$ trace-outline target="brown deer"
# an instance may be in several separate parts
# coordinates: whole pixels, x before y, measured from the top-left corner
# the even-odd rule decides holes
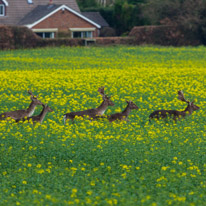
[[[67,119],[74,120],[75,117],[78,116],[85,117],[83,116],[88,116],[93,119],[95,119],[96,116],[100,116],[103,115],[106,110],[108,106],[114,106],[114,104],[111,100],[110,98],[112,98],[105,95],[104,91],[104,87],[100,87],[98,90],[98,91],[102,96],[103,101],[99,107],[95,108],[82,111],[73,112],[67,113],[64,115],[64,123],[65,123]]]
[[[53,112],[53,111],[48,105],[44,104],[42,104],[43,108],[40,114],[35,116],[29,117],[27,118],[17,119],[16,122],[27,121],[25,120],[32,121],[34,123],[38,123],[36,122],[42,123],[48,111],[49,112]]]
[[[41,101],[37,99],[38,97],[37,95],[36,98],[30,90],[27,92],[32,96],[30,97],[32,101],[27,109],[18,110],[14,111],[7,112],[0,114],[0,120],[2,120],[8,118],[15,119],[13,120],[21,119],[27,116],[28,117],[32,116],[34,112],[37,105],[42,105]]]
[[[185,98],[182,91],[178,91],[178,99],[182,101],[187,103],[188,104],[184,111],[170,110],[157,110],[151,113],[149,117],[150,119],[150,120],[154,118],[159,119],[163,119],[168,117],[172,117],[175,121],[181,118],[185,118],[186,116],[191,115],[193,111],[199,110],[199,107],[194,104],[194,101],[191,102],[185,99]]]
[[[136,105],[131,101],[125,101],[127,102],[127,106],[124,111],[120,112],[122,113],[117,113],[110,115],[107,117],[110,123],[111,122],[112,122],[116,120],[127,120],[129,113],[130,115],[131,110],[136,109],[138,110],[139,109],[137,105]]]

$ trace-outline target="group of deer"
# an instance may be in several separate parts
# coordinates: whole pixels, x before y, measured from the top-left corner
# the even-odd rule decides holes
[[[106,110],[108,106],[114,106],[114,104],[111,100],[104,92],[104,87],[99,87],[98,92],[102,95],[103,101],[100,106],[94,109],[90,109],[82,111],[68,113],[64,115],[64,123],[68,119],[72,120],[76,117],[74,116],[79,116],[83,117],[84,116],[88,116],[92,119],[98,119],[104,116],[102,116]],[[154,118],[159,119],[168,117],[172,117],[175,121],[183,117],[183,118],[187,115],[191,115],[193,111],[197,110],[200,108],[198,106],[194,105],[194,101],[191,102],[185,99],[185,98],[182,91],[178,91],[178,99],[187,103],[188,104],[185,110],[184,111],[170,110],[157,110],[151,113],[149,117],[150,120]],[[119,113],[115,113],[107,116],[105,117],[110,121],[108,122],[112,122],[116,120],[126,120],[132,109],[139,109],[137,105],[136,105],[131,101],[125,101],[127,102],[127,106],[126,107],[123,111]]]
[[[111,97],[105,95],[104,91],[104,87],[100,87],[98,90],[102,97],[103,101],[99,107],[92,109],[81,111],[66,113],[63,118],[64,119],[64,123],[66,123],[66,120],[74,120],[74,118],[78,116],[83,117],[87,116],[91,119],[107,118],[110,122],[112,122],[116,120],[127,120],[128,117],[132,109],[139,109],[137,105],[136,105],[131,101],[125,101],[127,102],[127,106],[126,107],[123,111],[119,113],[115,113],[107,116],[103,116],[103,115],[108,107],[109,106],[114,106],[114,104],[111,100]],[[28,120],[29,121],[42,123],[43,120],[47,112],[51,112],[53,111],[48,105],[44,104],[39,100],[38,101],[38,96],[34,96],[31,91],[27,91],[31,96],[32,101],[28,108],[24,110],[17,110],[15,111],[7,112],[0,114],[0,120],[2,120],[8,118],[14,119],[17,122]],[[169,117],[176,121],[182,117],[183,118],[187,115],[191,115],[193,111],[199,110],[199,106],[194,105],[194,101],[190,102],[189,100],[186,100],[184,96],[182,91],[178,91],[178,99],[182,101],[187,103],[187,105],[186,109],[182,111],[172,110],[157,110],[153,112],[150,114],[149,119],[163,119]],[[44,107],[43,108],[40,114],[35,116],[32,116],[34,112],[37,105],[41,105]]]
[[[0,120],[6,119],[9,118],[14,120],[17,122],[24,121],[28,120],[29,121],[42,123],[47,112],[51,112],[53,111],[48,105],[44,104],[39,100],[38,101],[38,96],[33,95],[33,94],[29,89],[28,93],[30,94],[31,101],[32,101],[27,109],[18,110],[14,111],[7,112],[0,114]],[[34,112],[37,105],[42,105],[43,108],[40,114],[38,115],[32,116]]]

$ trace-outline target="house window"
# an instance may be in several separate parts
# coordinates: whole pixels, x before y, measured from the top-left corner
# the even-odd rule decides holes
[[[54,38],[55,34],[54,36],[54,32],[36,32],[37,35],[43,38]]]
[[[72,32],[72,37],[75,38],[92,38],[92,31],[76,31]]]
[[[0,4],[0,16],[5,16],[5,5],[4,4]]]

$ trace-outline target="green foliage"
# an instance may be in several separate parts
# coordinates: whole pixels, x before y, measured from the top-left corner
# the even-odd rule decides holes
[[[114,5],[114,16],[115,28],[117,32],[119,35],[123,33],[128,32],[135,26],[141,25],[143,24],[143,20],[141,16],[141,10],[139,4],[134,5],[127,2],[121,1],[116,1]]]
[[[189,32],[198,39],[200,39],[203,44],[206,44],[205,32],[206,28],[206,1],[204,0],[183,0],[185,1],[179,0],[149,0],[147,4],[145,6],[143,11],[144,15],[148,18],[151,24],[177,25],[180,26],[185,29],[186,32]]]
[[[77,2],[80,8],[81,8],[96,7],[97,5],[96,0],[77,0]]]
[[[134,1],[116,0],[113,6],[105,7],[100,7],[100,5],[90,4],[89,3],[85,6],[83,6],[83,3],[79,2],[82,11],[99,11],[111,27],[115,28],[116,31],[118,35],[120,35],[126,32],[128,32],[135,26],[142,25],[145,23],[147,24],[145,19],[143,18],[141,10],[142,4],[146,3],[145,2],[144,0]]]
[[[110,26],[116,29],[117,34],[120,35],[127,33],[135,26],[144,25],[157,25],[161,24],[168,25],[178,25],[183,28],[184,28],[186,33],[191,32],[196,39],[200,39],[203,44],[206,44],[206,0],[142,0],[116,0],[113,6],[102,8],[97,4],[95,0],[90,0],[86,1],[80,0],[78,2],[82,10],[93,10],[95,9],[101,12],[102,16],[106,19]]]

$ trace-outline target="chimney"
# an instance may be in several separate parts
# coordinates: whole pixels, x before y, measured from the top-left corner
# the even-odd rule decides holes
[[[52,5],[53,4],[52,0],[49,0],[49,5]]]

